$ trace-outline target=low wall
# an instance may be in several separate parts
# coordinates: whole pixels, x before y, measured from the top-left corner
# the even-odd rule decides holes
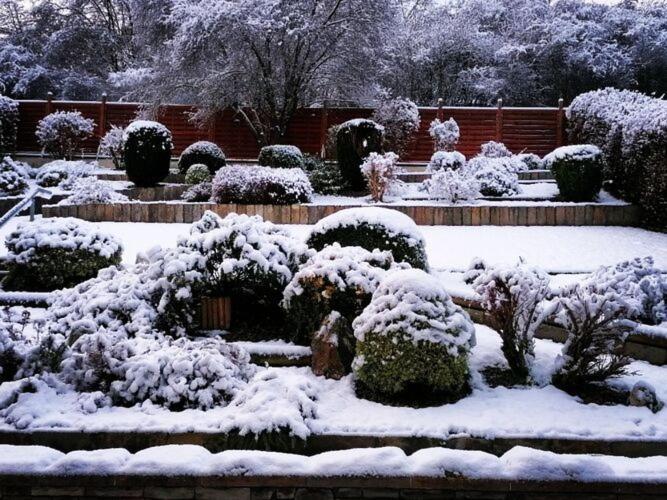
[[[534,226],[633,226],[638,224],[638,208],[630,205],[572,204],[553,204],[545,205],[528,204],[457,206],[445,206],[433,205],[405,206],[393,205],[387,206],[409,216],[419,225],[431,225],[476,226],[480,225],[509,226],[525,225]],[[96,204],[73,206],[45,206],[42,211],[45,217],[76,217],[90,221],[163,223],[191,223],[200,219],[205,211],[210,210],[222,216],[232,213],[258,215],[277,224],[313,224],[324,217],[341,210],[354,207],[345,205],[252,205],[170,202],[130,203]]]
[[[405,477],[302,477],[276,476],[267,477],[237,476],[142,476],[130,475],[68,476],[64,477],[13,475],[0,477],[0,498],[134,498],[157,499],[293,500],[378,499],[413,499],[562,500],[569,499],[628,500],[665,498],[665,485],[658,483],[613,483],[609,482],[581,483],[574,481],[536,481],[478,480],[461,478]]]

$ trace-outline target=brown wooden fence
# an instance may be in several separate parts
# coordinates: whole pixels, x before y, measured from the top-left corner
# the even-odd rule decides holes
[[[421,126],[405,159],[409,161],[424,161],[430,158],[433,146],[428,131],[429,123],[438,116],[442,119],[454,118],[460,127],[461,139],[457,149],[467,156],[476,155],[481,144],[490,140],[502,141],[515,153],[523,151],[543,155],[564,143],[564,112],[562,104],[556,108],[503,108],[500,102],[497,108],[458,107],[420,108]],[[257,144],[247,126],[230,110],[219,113],[207,128],[198,128],[190,119],[194,107],[185,105],[166,105],[161,110],[158,120],[167,126],[173,134],[175,154],[179,154],[188,145],[199,140],[210,140],[220,145],[229,158],[256,158],[258,153]],[[35,136],[36,127],[39,120],[49,113],[60,110],[69,111],[76,110],[96,122],[95,136],[82,145],[87,152],[97,151],[99,139],[111,125],[125,126],[135,118],[140,105],[135,103],[54,101],[48,100],[38,101],[19,101],[20,121],[18,131],[18,151],[36,151],[40,149]],[[304,108],[297,112],[290,124],[285,142],[296,145],[306,152],[315,154],[320,152],[328,127],[350,119],[370,117],[373,110],[366,108]]]

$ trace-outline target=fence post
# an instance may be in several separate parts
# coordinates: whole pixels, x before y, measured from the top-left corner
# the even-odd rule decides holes
[[[107,94],[108,93],[104,92],[101,97],[100,107],[99,112],[99,136],[103,138],[106,133],[107,109]]]
[[[208,127],[207,131],[208,139],[211,142],[215,143],[216,129],[217,121],[219,112],[216,110],[208,122]]]
[[[45,107],[45,115],[50,115],[53,111],[53,93],[49,91],[48,93],[47,91],[47,97]]]
[[[444,99],[442,98],[438,98],[438,104],[437,119],[441,121],[444,121],[444,116],[443,107]]]
[[[328,125],[328,109],[327,100],[324,100],[323,107],[321,111],[320,130],[320,146],[321,144],[320,152],[320,156],[322,159],[326,159],[326,145]]]
[[[503,102],[502,98],[498,98],[497,102],[496,117],[496,123],[495,140],[498,142],[502,142],[503,136]]]
[[[558,107],[556,123],[556,146],[559,147],[564,144],[564,122],[565,124],[564,115],[564,99],[559,97],[558,103]]]

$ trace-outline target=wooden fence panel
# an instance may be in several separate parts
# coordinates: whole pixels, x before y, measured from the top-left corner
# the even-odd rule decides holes
[[[428,131],[431,121],[437,117],[445,120],[453,117],[460,127],[461,137],[457,149],[469,157],[478,153],[481,144],[490,140],[501,140],[515,153],[524,151],[543,155],[551,151],[562,141],[564,124],[562,117],[563,111],[556,108],[508,108],[445,107],[441,108],[420,108],[420,127],[409,147],[404,161],[427,161],[433,153],[433,142]],[[157,119],[172,131],[175,155],[179,154],[188,145],[199,140],[210,140],[218,144],[229,158],[257,158],[259,149],[253,135],[240,117],[230,110],[219,113],[207,124],[200,127],[190,119],[195,107],[184,105],[166,105],[161,108]],[[95,135],[84,143],[83,149],[88,152],[96,152],[100,137],[112,125],[125,126],[137,117],[140,105],[135,103],[44,101],[19,101],[18,150],[23,151],[36,151],[40,149],[35,136],[36,125],[48,112],[77,110],[96,121]],[[306,153],[317,154],[321,151],[328,127],[356,118],[369,118],[374,110],[366,108],[306,108],[297,111],[287,130],[285,142],[299,147]]]

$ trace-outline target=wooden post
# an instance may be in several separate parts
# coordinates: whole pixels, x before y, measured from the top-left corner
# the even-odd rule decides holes
[[[326,159],[326,145],[328,125],[328,110],[327,101],[325,100],[321,111],[320,130],[320,146],[321,144],[320,152],[320,156],[322,159]]]
[[[47,91],[47,97],[45,107],[45,115],[50,115],[53,111],[53,93],[49,91],[48,93]]]
[[[106,92],[102,94],[101,99],[99,113],[99,135],[102,139],[106,133],[107,111],[107,94]]]
[[[497,99],[496,122],[495,140],[502,143],[503,135],[503,102],[502,98]]]
[[[437,119],[441,121],[444,121],[444,114],[443,107],[444,99],[442,98],[438,98],[438,104]]]
[[[564,107],[564,99],[560,98],[558,101],[558,108],[556,120],[556,146],[559,147],[564,145],[564,128],[565,124]]]

